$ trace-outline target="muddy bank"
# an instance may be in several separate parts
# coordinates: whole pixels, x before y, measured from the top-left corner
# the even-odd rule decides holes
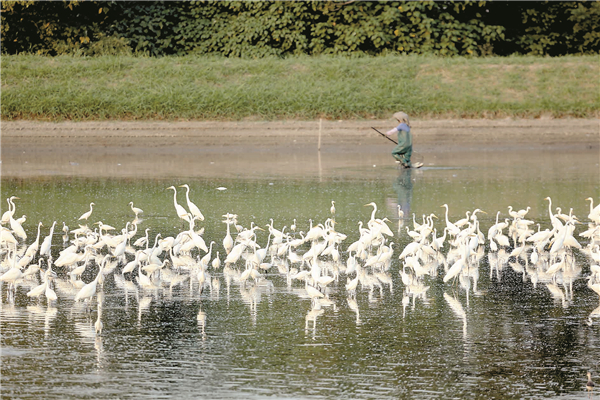
[[[371,127],[384,131],[394,126],[392,119],[366,121],[321,121],[157,122],[79,122],[45,123],[27,121],[3,122],[1,128],[2,177],[80,176],[85,177],[132,177],[155,178],[178,177],[225,177],[279,175],[303,177],[319,174],[352,174],[367,166],[393,164],[390,154],[393,144],[377,134]],[[554,155],[568,154],[597,164],[600,157],[600,119],[567,119],[561,120],[438,120],[413,122],[414,152],[428,165],[445,166],[491,164],[501,165],[516,156],[551,163]],[[321,151],[317,151],[320,133]]]

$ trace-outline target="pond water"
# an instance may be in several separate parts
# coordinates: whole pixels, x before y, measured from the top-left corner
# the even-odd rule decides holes
[[[584,398],[588,371],[598,380],[600,353],[600,296],[587,286],[592,261],[585,250],[591,239],[578,236],[587,229],[590,196],[596,205],[600,198],[598,157],[596,153],[546,154],[542,164],[532,154],[487,155],[494,163],[474,162],[465,157],[448,164],[427,163],[421,170],[399,170],[394,166],[359,166],[351,173],[333,170],[300,176],[274,172],[246,179],[197,176],[183,179],[2,178],[3,213],[9,196],[17,196],[15,218],[25,215],[26,246],[34,241],[41,220],[40,243],[49,233],[51,224],[56,221],[51,252],[54,261],[70,243],[63,243],[63,222],[73,231],[92,201],[95,205],[87,226],[98,230],[98,221],[116,228],[111,234],[118,235],[134,217],[129,202],[144,210],[130,244],[148,232],[150,249],[157,235],[173,238],[190,227],[176,216],[171,185],[177,187],[177,202],[186,207],[184,183],[190,185],[190,199],[199,206],[206,219],[195,224],[207,246],[214,240],[210,261],[219,253],[220,268],[208,267],[202,291],[197,262],[206,252],[193,248],[191,256],[194,266],[185,265],[177,272],[168,264],[153,289],[137,286],[137,272],[122,275],[123,261],[107,274],[90,302],[73,301],[78,290],[65,267],[54,266],[56,301],[30,298],[25,294],[40,283],[39,275],[19,280],[13,295],[3,283],[0,308],[2,392],[4,398],[255,398]],[[257,224],[256,243],[262,248],[273,243],[267,224],[295,239],[331,218],[331,200],[335,200],[335,231],[347,236],[339,245],[340,261],[334,263],[332,254],[318,256],[319,268],[339,277],[322,290],[326,297],[315,302],[307,293],[304,281],[288,278],[303,268],[299,263],[285,266],[286,255],[265,257],[260,279],[240,281],[244,260],[224,268],[225,213],[237,213],[237,224],[248,229]],[[571,209],[581,222],[572,234],[584,248],[571,250],[566,258],[570,267],[551,279],[536,273],[529,260],[530,245],[523,251],[528,257],[508,256],[515,246],[511,243],[503,257],[491,248],[486,234],[497,218],[512,220],[507,207],[519,210],[531,207],[526,217],[534,231],[551,228],[547,197],[567,215]],[[479,207],[479,227],[486,237],[467,273],[444,283],[445,270],[442,262],[408,286],[400,274],[412,270],[398,256],[413,240],[406,232],[430,213],[439,237],[446,225],[443,204],[448,204],[448,219],[455,222]],[[367,260],[358,260],[364,275],[353,294],[345,286],[357,273],[347,273],[350,245],[360,239],[359,222],[366,228],[373,208],[363,206],[373,201],[377,206],[376,218],[388,218],[394,237],[384,235],[386,246],[394,245],[390,264],[366,266]],[[86,284],[97,277],[105,245],[80,278]],[[300,257],[312,248],[308,242],[293,249]],[[93,327],[99,316],[104,328],[98,335]],[[397,205],[401,204],[407,218],[398,220]],[[449,258],[450,246],[447,240],[440,254]],[[166,250],[158,256],[161,260],[172,258]],[[125,252],[126,262],[134,259],[133,253]]]

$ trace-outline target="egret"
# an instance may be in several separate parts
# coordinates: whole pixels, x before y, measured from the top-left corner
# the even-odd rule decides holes
[[[173,196],[174,206],[176,210],[178,217],[184,221],[190,222],[189,221],[190,217],[188,212],[180,205],[177,202],[177,197],[176,199],[177,193],[175,186],[171,186],[166,189],[172,189],[174,192]]]
[[[469,223],[471,211],[466,211],[466,217],[459,220],[454,223],[457,227],[461,228],[468,223]]]
[[[528,206],[527,209],[523,209],[518,211],[513,211],[513,210],[512,206],[508,206],[509,215],[515,219],[523,219],[528,212],[532,208]]]
[[[204,255],[200,261],[200,263],[203,267],[207,267],[211,260],[212,254],[212,247],[215,242],[213,241],[211,241],[209,245],[209,251]]]
[[[151,289],[156,288],[156,287],[152,282],[148,276],[142,273],[142,267],[138,268],[138,275],[137,282],[142,288]]]
[[[45,293],[47,285],[48,285],[48,281],[46,281],[41,284],[35,287],[25,294],[29,297],[34,297],[39,299],[40,296],[44,293]]]
[[[212,261],[212,268],[216,270],[220,268],[221,262],[219,257],[219,253],[217,250],[216,255],[216,256]]]
[[[598,204],[594,209],[593,204],[593,199],[594,198],[590,197],[586,199],[586,201],[590,201],[590,211],[588,215],[588,218],[597,224],[600,224],[600,204]]]
[[[16,246],[18,243],[17,239],[14,237],[9,229],[2,227],[0,227],[0,243],[3,245],[7,245],[12,244]]]
[[[149,237],[148,236],[149,228],[146,228],[145,231],[145,236],[143,237],[138,238],[134,243],[133,245],[137,247],[140,247],[148,244]]]
[[[335,215],[336,210],[335,205],[335,201],[332,200],[331,203],[332,204],[330,210],[331,214],[334,215]]]
[[[225,238],[223,240],[223,246],[226,251],[226,255],[230,253],[234,245],[234,242],[232,237],[230,233],[230,223],[232,223],[228,220],[225,220],[227,221],[223,221],[227,224],[227,230]]]
[[[401,221],[404,217],[404,210],[403,212],[402,207],[399,203],[397,206],[398,210],[398,217]]]
[[[185,187],[186,189],[186,198],[188,207],[193,217],[196,217],[202,221],[204,221],[204,217],[200,210],[194,203],[190,201],[189,194],[190,190],[189,185],[185,184],[180,186],[181,187]]]
[[[41,226],[43,226],[41,221],[40,223],[39,221],[38,226],[37,236],[35,240],[32,244],[30,244],[25,253],[26,256],[35,256],[39,248],[40,230]]]
[[[22,278],[23,274],[20,268],[16,265],[16,259],[17,257],[15,253],[13,256],[13,266],[6,272],[0,276],[0,282],[9,282],[9,291],[16,289],[16,281]]]
[[[447,233],[448,229],[444,227],[443,233],[444,231],[443,236],[439,237],[436,237],[438,231],[434,230],[434,234],[431,244],[432,242],[432,248],[437,251],[441,250],[443,248]]]
[[[140,250],[136,252],[134,260],[131,261],[126,264],[123,269],[121,273],[121,275],[132,272],[135,268],[139,266],[140,259],[140,255],[144,252]]]
[[[9,222],[12,230],[16,236],[23,240],[25,240],[27,237],[26,233],[21,224],[11,216],[10,215]]]
[[[377,206],[375,202],[371,202],[371,203],[366,204],[363,206],[372,206],[373,208],[370,220],[369,222],[374,222],[375,220],[375,215],[377,211]]]
[[[92,202],[90,204],[90,210],[87,212],[81,215],[78,220],[86,220],[86,222],[91,215],[93,211],[93,207],[95,204],[96,203]]]
[[[49,306],[51,302],[52,302],[57,300],[57,296],[55,292],[51,287],[50,282],[51,284],[51,279],[53,279],[52,275],[47,275],[46,280],[47,285],[46,285],[44,294],[45,294],[48,304]],[[49,270],[51,271],[50,267]]]
[[[66,246],[66,243],[68,243],[69,239],[69,227],[63,221],[63,229],[62,227],[63,234],[62,239],[63,237],[63,242]]]
[[[351,278],[347,278],[346,289],[348,292],[350,297],[353,298],[356,296],[356,291],[359,281],[359,275],[357,274],[355,278],[351,280],[349,279]]]
[[[3,213],[0,223],[5,224],[5,223],[9,223],[11,217],[13,217],[16,209],[15,205],[13,201],[13,200],[17,199],[21,199],[19,197],[15,196],[11,196],[10,198],[6,198],[9,206],[7,211]]]
[[[448,233],[453,236],[455,236],[459,234],[460,233],[460,229],[454,224],[450,221],[448,216],[449,210],[448,204],[443,204],[441,207],[446,209],[445,214],[446,226],[448,229]]]
[[[77,302],[80,300],[89,302],[93,297],[96,293],[97,285],[100,278],[102,274],[102,270],[106,261],[111,255],[106,255],[101,263],[100,268],[97,275],[95,279],[89,283],[83,286],[75,296],[75,301]]]
[[[129,204],[131,208],[134,213],[136,218],[137,218],[139,214],[143,213],[143,210],[139,208],[135,207],[134,208],[133,202],[132,200]]]
[[[306,280],[305,289],[308,295],[312,299],[320,298],[324,297],[324,294],[314,287],[309,285],[307,280]]]

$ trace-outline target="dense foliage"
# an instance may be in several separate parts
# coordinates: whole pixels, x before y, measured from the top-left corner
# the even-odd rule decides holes
[[[140,54],[154,56],[200,54],[216,54],[231,57],[251,57],[332,54],[370,54],[497,55],[523,54],[538,55],[597,54],[600,46],[600,2],[493,2],[477,1],[455,2],[427,2],[297,1],[293,2],[273,1],[195,1],[157,2],[79,1],[48,2],[41,1],[2,1],[1,51],[5,54],[31,53],[49,55],[73,54],[77,55]]]

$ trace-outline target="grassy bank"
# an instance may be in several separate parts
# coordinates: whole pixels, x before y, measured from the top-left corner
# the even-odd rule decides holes
[[[396,110],[404,110],[412,116],[423,118],[537,117],[543,115],[558,117],[597,117],[600,106],[600,66],[597,56],[549,58],[527,57],[492,58],[441,58],[421,56],[390,56],[371,58],[312,57],[249,60],[199,57],[169,57],[163,58],[115,57],[81,58],[75,57],[1,56],[2,96],[2,119],[81,120],[112,119],[196,119],[227,120],[243,118],[264,119],[312,119],[387,118]]]

